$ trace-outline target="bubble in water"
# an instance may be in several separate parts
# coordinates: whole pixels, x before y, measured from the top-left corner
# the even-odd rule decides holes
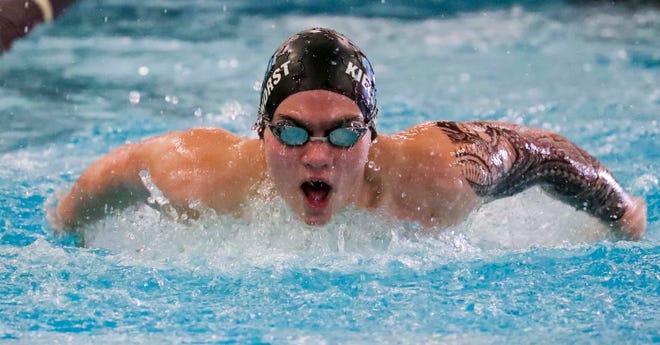
[[[626,50],[625,49],[622,49],[618,50],[613,54],[616,59],[621,60],[627,60],[628,58],[628,54]]]
[[[660,89],[654,89],[649,95],[649,100],[656,103],[660,103]]]
[[[177,96],[173,96],[167,95],[165,97],[165,101],[174,105],[177,105],[179,102],[179,100]]]
[[[227,60],[226,59],[222,59],[218,61],[218,67],[222,69],[231,68],[237,68],[239,63],[237,59],[233,58]]]
[[[649,193],[653,189],[657,189],[659,185],[659,181],[657,177],[651,174],[645,174],[638,177],[633,181],[631,190],[636,191],[643,193]]]
[[[243,107],[242,106],[240,102],[235,101],[231,101],[223,104],[221,111],[221,116],[225,117],[229,116],[233,122],[238,117],[247,115],[247,113]]]
[[[150,70],[147,66],[142,66],[138,68],[138,74],[141,76],[145,76],[149,74]]]
[[[471,79],[471,75],[468,73],[461,73],[459,77],[459,80],[463,83],[469,82]]]
[[[130,91],[129,94],[129,102],[132,104],[139,104],[141,95],[140,94],[138,91]]]

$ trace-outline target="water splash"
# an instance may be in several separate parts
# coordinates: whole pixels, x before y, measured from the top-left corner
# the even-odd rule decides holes
[[[152,194],[150,198],[160,211],[146,205],[139,205],[112,215],[86,229],[84,241],[87,246],[107,249],[138,262],[164,262],[216,268],[223,271],[230,267],[245,265],[252,267],[285,267],[301,260],[312,258],[322,265],[334,267],[349,267],[357,260],[370,260],[378,268],[394,261],[418,269],[457,259],[463,260],[478,257],[497,255],[509,250],[527,250],[534,247],[566,247],[593,242],[607,238],[606,228],[588,216],[546,196],[539,190],[531,190],[518,196],[491,203],[471,215],[463,225],[447,229],[425,229],[415,223],[397,221],[377,212],[350,208],[342,211],[322,227],[308,226],[299,221],[279,197],[252,200],[241,218],[207,213],[198,220],[182,223],[174,212],[168,213],[169,202],[152,183],[146,173],[140,175]]]

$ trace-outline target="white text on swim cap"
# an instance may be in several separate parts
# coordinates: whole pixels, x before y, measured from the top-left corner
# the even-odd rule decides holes
[[[365,89],[369,89],[371,86],[369,78],[367,74],[360,68],[349,61],[348,65],[346,69],[345,73],[351,76],[356,82],[361,83],[361,84]]]
[[[267,88],[269,93],[273,90],[275,85],[276,85],[280,82],[282,77],[281,72],[281,68],[283,71],[284,76],[288,76],[290,72],[289,71],[288,66],[291,61],[287,60],[286,62],[282,63],[282,65],[274,70],[272,74],[267,81],[266,88]]]
[[[261,107],[261,111],[264,111],[265,105],[268,98],[276,85],[281,81],[282,77],[282,72],[284,76],[288,76],[290,72],[288,66],[291,61],[287,60],[286,62],[282,63],[279,67],[274,70],[271,75],[267,80],[262,95]]]

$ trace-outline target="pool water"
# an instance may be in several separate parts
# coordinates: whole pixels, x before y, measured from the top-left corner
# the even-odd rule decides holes
[[[78,2],[52,26],[41,26],[0,57],[0,296],[0,340],[16,343],[114,344],[119,343],[228,343],[363,344],[660,343],[660,11],[657,7],[550,2],[433,2],[411,5],[404,1],[287,2],[199,1],[192,2],[107,0]],[[377,74],[381,133],[390,134],[424,120],[501,120],[558,131],[600,159],[629,191],[647,199],[649,228],[641,242],[616,241],[594,220],[544,195],[537,189],[483,206],[461,225],[447,230],[423,231],[417,224],[392,222],[360,210],[346,209],[327,225],[318,229],[297,224],[282,203],[257,204],[245,220],[216,215],[185,226],[168,220],[140,204],[88,227],[80,238],[54,233],[45,217],[48,211],[88,165],[115,147],[167,131],[202,126],[219,126],[250,137],[259,97],[258,87],[271,52],[289,35],[312,26],[332,27],[352,38],[369,55]]]

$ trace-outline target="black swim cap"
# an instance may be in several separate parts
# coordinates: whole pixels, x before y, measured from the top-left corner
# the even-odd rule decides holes
[[[371,64],[367,58],[357,46],[341,34],[333,30],[321,28],[313,28],[301,32],[291,37],[278,48],[270,59],[261,88],[261,100],[255,127],[261,139],[267,124],[271,121],[275,111],[281,102],[289,96],[299,92],[311,90],[327,90],[347,96],[357,104],[363,115],[365,122],[372,132],[372,139],[376,138],[375,121],[377,111],[375,91],[375,77]]]

